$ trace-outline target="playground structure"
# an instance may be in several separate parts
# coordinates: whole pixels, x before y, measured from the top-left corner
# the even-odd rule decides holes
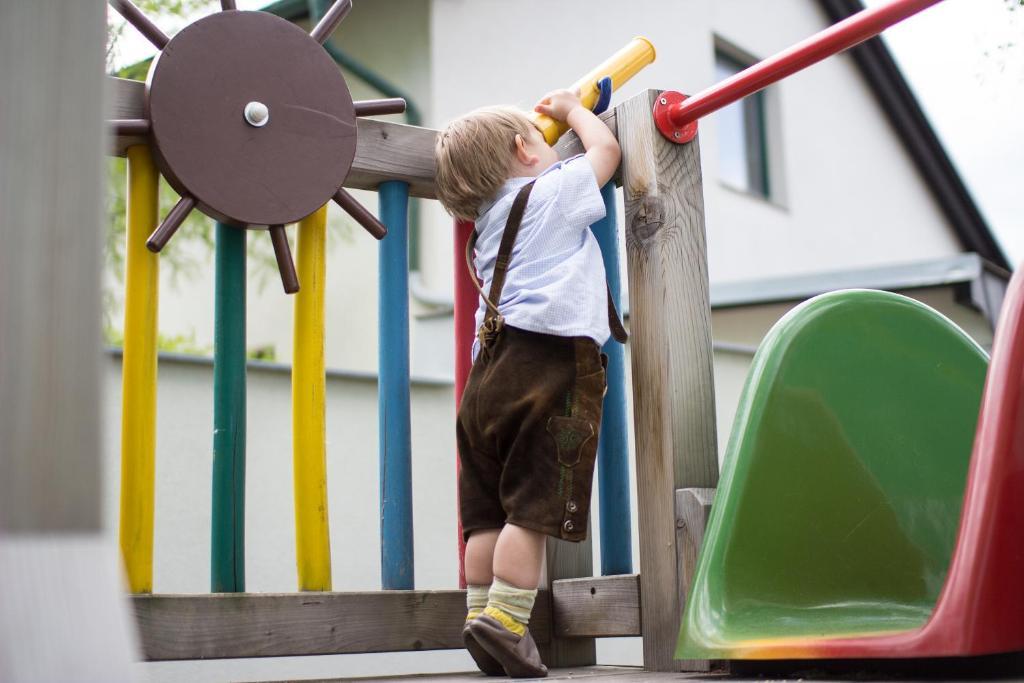
[[[324,499],[322,304],[324,210],[317,210],[299,223],[299,278],[307,285],[298,293],[293,387],[299,594],[244,595],[242,508],[244,504],[244,233],[224,223],[217,227],[217,347],[215,363],[215,482],[211,588],[216,595],[151,596],[153,450],[156,376],[155,330],[157,257],[143,248],[156,226],[156,166],[137,125],[121,127],[114,146],[129,158],[128,278],[124,378],[122,544],[145,654],[148,659],[214,658],[461,648],[462,591],[413,591],[412,578],[408,393],[408,327],[405,225],[408,196],[433,197],[432,130],[359,119],[356,144],[345,186],[379,190],[387,236],[381,241],[381,480],[394,488],[382,492],[382,593],[334,593],[332,589]],[[551,542],[547,590],[539,597],[531,626],[550,666],[594,663],[594,637],[642,635],[647,669],[672,670],[679,621],[718,476],[715,436],[707,273],[698,145],[661,132],[651,111],[671,103],[664,93],[649,90],[622,103],[603,116],[623,147],[620,182],[625,192],[632,342],[641,574],[603,569],[606,576],[591,577],[590,548]],[[1006,454],[1020,456],[1020,279],[1006,303],[985,399],[979,443],[1018,439],[973,461],[961,535],[949,574],[969,577],[943,594],[939,605],[965,604],[973,574],[958,573],[985,543],[967,532],[979,523],[967,514],[998,479],[1005,488],[1020,480],[1020,468]],[[462,269],[456,267],[458,388],[466,375],[476,295]],[[1020,621],[989,622],[990,612],[976,612],[980,623],[992,623],[1010,635],[979,648],[949,646],[943,653],[970,654],[1024,648]],[[943,532],[931,538],[929,591],[942,570],[940,554],[950,552],[949,525],[955,482],[946,481]],[[119,119],[142,120],[146,110],[144,85],[114,82]],[[916,600],[898,629],[924,618],[934,592],[910,591]],[[962,342],[958,352],[977,396],[981,358]],[[704,648],[680,653],[692,657],[756,657],[764,652]],[[1002,597],[1018,567],[994,557],[1002,580],[985,595]],[[625,395],[621,359],[609,372],[609,402]],[[782,656],[833,657],[837,650],[792,648]],[[607,258],[614,258],[614,209],[601,244]],[[1014,514],[1006,488],[990,503],[999,515]],[[557,146],[562,157],[581,151],[579,141],[569,133]],[[456,225],[455,264],[471,225]],[[727,540],[713,518],[707,546]],[[995,526],[1004,533],[1020,526],[1015,516]],[[957,334],[937,323],[936,334],[954,340]],[[614,516],[601,510],[601,537]],[[935,1],[891,3],[922,9]],[[733,493],[732,473],[718,494]],[[624,562],[609,549],[608,568]],[[890,596],[898,606],[911,603],[904,594]],[[612,207],[613,186],[602,191]],[[722,505],[715,508],[715,520],[726,516]],[[927,648],[906,654],[935,654]],[[712,561],[705,551],[700,566]]]
[[[378,595],[327,593],[332,587],[325,478],[323,328],[325,211],[319,209],[299,222],[299,275],[306,284],[296,295],[295,357],[293,364],[293,430],[298,582],[298,595],[227,595],[245,591],[244,542],[244,233],[221,221],[217,225],[213,529],[211,549],[211,596],[151,596],[156,367],[155,341],[157,249],[180,221],[175,208],[155,231],[157,169],[164,155],[158,129],[169,126],[152,103],[183,99],[174,95],[197,75],[198,61],[217,74],[207,41],[256,27],[263,43],[272,40],[275,26],[302,51],[313,41],[279,19],[258,20],[225,4],[222,12],[196,22],[169,41],[153,40],[170,52],[154,61],[146,84],[115,79],[117,120],[112,122],[116,152],[128,156],[129,199],[122,427],[121,545],[147,656],[156,659],[360,652],[461,647],[458,614],[465,608],[462,592],[413,591],[408,343],[407,216],[409,195],[433,197],[433,131],[368,120],[357,122],[359,146],[352,143],[352,168],[345,185],[378,190],[381,201],[380,303],[381,585],[387,592]],[[602,457],[604,572],[626,575],[613,580],[636,600],[636,575],[631,575],[622,352],[616,358],[618,410],[607,410]],[[290,100],[273,91],[259,111],[242,91],[221,99],[238,105],[201,114],[218,120],[191,125],[255,145],[269,164],[275,147],[293,131],[294,122],[285,121],[283,131],[274,131],[276,111],[309,110],[303,99],[313,97],[315,78],[305,75],[306,86]],[[230,156],[223,144],[217,147],[219,174],[204,169],[214,163],[191,143],[176,160],[184,168],[202,167],[219,195],[244,195],[269,184],[259,165],[246,169],[247,182],[219,178],[244,161]],[[593,661],[593,643],[554,642],[548,612],[556,598],[545,593],[533,622],[535,637],[550,648],[549,660],[573,663]],[[598,68],[616,88],[654,58],[653,47],[638,38]],[[582,548],[552,547],[549,578],[590,576],[589,544]],[[610,217],[595,227],[605,245],[606,258],[615,258],[614,186],[603,189]],[[111,3],[148,37],[157,32],[129,2]],[[311,33],[316,36],[336,25],[351,3],[337,2]],[[626,624],[603,628],[614,634],[638,632],[636,614],[626,614]],[[241,204],[230,214],[197,200],[197,206],[219,219],[242,215]],[[600,90],[593,74],[577,84],[593,100]],[[323,115],[349,111],[345,100],[323,104]],[[355,112],[388,113],[389,108],[355,103]],[[584,587],[568,587],[572,599],[593,600]],[[310,136],[332,139],[333,131],[314,128]],[[332,89],[338,76],[336,71],[319,86]],[[475,300],[458,313],[460,321],[475,308]],[[286,291],[291,279],[279,254]],[[308,590],[321,592],[317,602],[310,600]],[[331,198],[325,185],[320,201]],[[313,175],[313,162],[301,174]]]

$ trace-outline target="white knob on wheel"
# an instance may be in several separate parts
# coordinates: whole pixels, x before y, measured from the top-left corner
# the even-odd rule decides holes
[[[264,104],[257,101],[251,101],[244,107],[244,116],[246,121],[251,125],[255,127],[263,127],[269,120],[269,108]]]

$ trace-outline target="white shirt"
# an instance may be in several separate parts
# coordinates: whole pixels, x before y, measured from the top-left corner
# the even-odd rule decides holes
[[[531,192],[514,247],[500,301],[496,303],[507,324],[525,330],[561,336],[587,336],[602,346],[610,336],[607,302],[606,277],[600,248],[589,226],[605,216],[605,208],[592,166],[582,154],[553,165],[538,176]],[[489,205],[484,206],[476,223],[478,237],[474,264],[483,282],[483,290],[489,294],[497,252],[512,204],[519,190],[535,178],[515,177],[505,182]],[[476,315],[477,330],[483,322],[486,306],[481,299]],[[474,340],[473,359],[477,356],[479,341]]]

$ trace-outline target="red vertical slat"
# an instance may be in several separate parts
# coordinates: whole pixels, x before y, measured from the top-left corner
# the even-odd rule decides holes
[[[474,317],[477,306],[477,295],[465,263],[465,247],[474,227],[474,222],[456,220],[454,226],[454,314],[455,378],[455,397],[456,409],[460,403],[462,395],[471,367],[471,348],[474,337]],[[466,587],[464,564],[465,544],[463,540],[461,518],[459,518],[457,526],[458,540],[458,564],[460,589]],[[459,462],[457,458],[456,463],[457,476],[459,469]]]

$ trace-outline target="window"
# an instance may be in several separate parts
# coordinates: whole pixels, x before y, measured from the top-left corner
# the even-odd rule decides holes
[[[718,133],[719,177],[725,183],[737,189],[767,198],[771,197],[767,144],[765,106],[765,91],[760,91],[724,108],[715,113]],[[716,81],[721,81],[745,69],[752,61],[740,60],[719,46],[715,53],[715,63]]]

